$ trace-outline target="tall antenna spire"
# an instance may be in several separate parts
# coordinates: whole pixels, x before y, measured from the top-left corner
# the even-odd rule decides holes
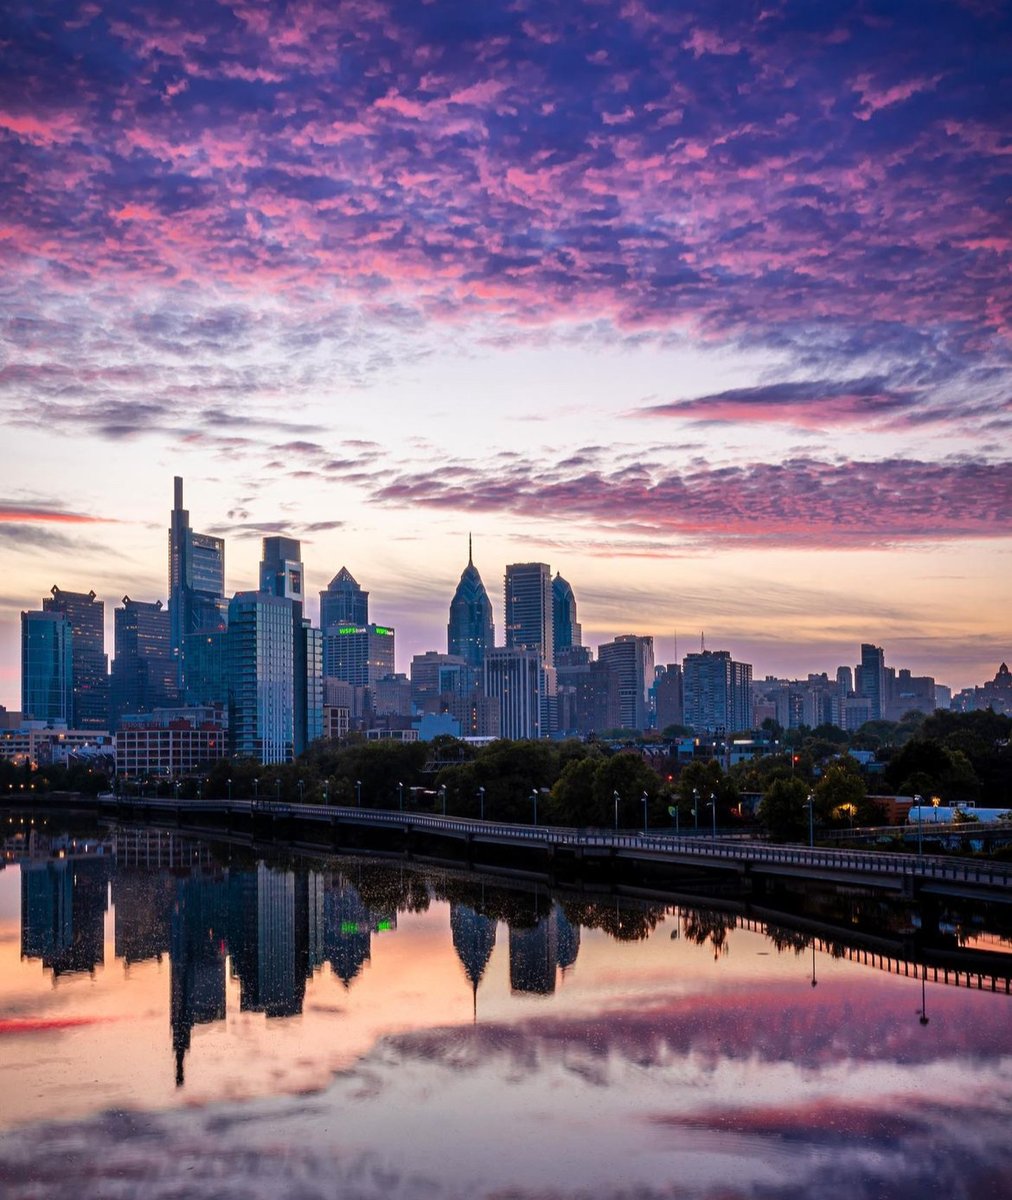
[[[469,543],[469,560],[468,565],[471,566],[473,565],[472,549],[472,536],[469,531],[468,545]]]
[[[701,630],[701,652],[705,653],[705,633]]]

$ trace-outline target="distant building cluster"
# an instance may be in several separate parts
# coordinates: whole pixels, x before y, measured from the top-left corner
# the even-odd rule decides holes
[[[115,736],[117,771],[124,776],[179,775],[221,757],[246,754],[266,764],[290,762],[314,740],[360,730],[370,737],[409,740],[445,733],[474,738],[542,738],[683,727],[700,734],[731,734],[775,722],[784,729],[831,724],[852,732],[866,722],[949,706],[951,696],[931,678],[886,666],[883,648],[862,644],[859,663],[801,680],[753,679],[752,667],[723,650],[701,649],[675,664],[655,665],[652,636],[625,633],[593,650],[584,646],[573,587],[544,562],[513,563],[504,572],[502,644],[496,643],[492,605],[469,546],[467,563],[449,604],[446,648],[414,655],[408,676],[395,672],[395,628],[370,621],[369,594],[343,565],[320,596],[319,628],[306,615],[300,541],[284,536],[264,537],[258,588],[225,598],[224,539],[195,532],[183,503],[183,480],[176,477],[169,529],[168,605],[125,597],[115,612],[115,653],[110,671],[104,640],[104,603],[94,594],[52,588],[39,609],[21,614],[22,712],[0,715],[0,757],[30,757]],[[957,695],[954,706],[1012,712],[1012,678],[1004,663],[992,682]]]

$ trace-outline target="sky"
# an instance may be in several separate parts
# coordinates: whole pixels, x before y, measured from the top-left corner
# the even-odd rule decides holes
[[[573,584],[587,644],[625,633],[653,634],[658,663],[706,645],[753,663],[755,676],[807,674],[857,662],[862,640],[885,646],[887,661],[959,688],[984,681],[1010,653],[1012,221],[1012,11],[990,0],[826,3],[587,0],[583,3],[246,2],[12,3],[0,11],[0,484],[0,704],[19,707],[19,616],[53,587],[97,592],[111,612],[122,596],[166,599],[166,535],[174,475],[183,475],[193,528],[226,536],[227,590],[256,587],[260,537],[280,531],[301,538],[311,595],[345,565],[370,593],[371,619],[397,627],[398,670],[424,649],[445,649],[447,606],[466,559],[469,533],[502,636],[502,573],[507,562],[544,560]]]

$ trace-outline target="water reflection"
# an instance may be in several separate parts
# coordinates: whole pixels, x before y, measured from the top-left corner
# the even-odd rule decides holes
[[[21,972],[0,980],[0,1036],[8,1034],[5,1096],[60,1070],[60,1088],[78,1093],[75,1120],[56,1127],[8,1110],[0,1124],[20,1128],[0,1142],[0,1192],[62,1195],[49,1155],[88,1165],[95,1195],[119,1191],[116,1174],[137,1171],[153,1194],[216,1195],[215,1170],[235,1194],[270,1195],[265,1186],[317,1196],[825,1196],[917,1195],[934,1180],[957,1181],[944,1195],[1002,1195],[1011,1152],[993,1139],[1012,1113],[1009,918],[999,910],[964,909],[811,889],[767,894],[759,911],[738,897],[645,899],[548,890],[533,883],[370,860],[270,855],[143,830],[115,829],[101,835],[33,834],[4,843],[4,861],[19,872]],[[126,1041],[131,1019],[154,1045],[134,1061],[139,1090],[103,1090],[107,1062],[95,1055],[97,1033],[85,1027],[71,1040],[68,1021],[108,1019]],[[159,1117],[100,1115],[125,1103],[141,1111],[193,1099],[199,1106]],[[164,1094],[142,1091],[141,1076],[168,1066],[170,1043],[174,1069]],[[100,986],[143,998],[135,1017],[129,1000],[84,1008]],[[972,972],[996,994],[934,985]],[[196,1158],[208,1178],[195,1181],[180,1164]],[[111,953],[122,965],[122,979],[110,977]]]

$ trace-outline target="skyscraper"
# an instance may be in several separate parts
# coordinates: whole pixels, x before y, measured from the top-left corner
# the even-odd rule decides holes
[[[506,648],[537,651],[548,666],[554,665],[552,580],[548,563],[523,563],[507,565],[504,582]]]
[[[859,669],[859,681],[857,689],[859,695],[869,700],[871,707],[871,720],[880,720],[884,715],[886,698],[885,691],[885,673],[884,650],[871,644],[861,644],[861,661]]]
[[[395,632],[393,628],[375,625],[361,626],[348,625],[332,626],[325,629],[323,644],[323,673],[325,677],[342,680],[357,687],[369,687],[383,677],[394,673]]]
[[[553,636],[556,665],[560,651],[582,644],[582,630],[577,618],[577,611],[575,598],[571,585],[558,573],[552,583],[553,619]]]
[[[43,611],[64,615],[72,629],[71,650],[72,654],[73,700],[71,722],[74,728],[85,730],[107,730],[110,725],[108,660],[104,648],[104,602],[97,600],[94,591],[83,593],[64,591],[54,585],[50,596],[43,599]]]
[[[364,626],[368,625],[368,592],[362,589],[346,567],[343,566],[325,590],[320,592],[320,627],[326,634],[330,625],[347,625]]]
[[[599,660],[618,676],[621,724],[623,728],[643,731],[648,727],[648,689],[653,684],[654,668],[653,639],[649,636],[621,635],[612,642],[600,644],[598,651]]]
[[[42,611],[22,611],[21,616],[21,658],[22,676],[21,706],[24,718],[71,725],[73,714],[72,628],[69,621],[62,614]]]
[[[473,563],[471,541],[469,537],[469,558],[450,604],[448,627],[448,654],[462,657],[472,667],[481,668],[487,651],[494,645],[494,630],[492,606],[480,575]]]
[[[186,687],[186,637],[191,634],[224,629],[226,609],[224,597],[224,541],[220,538],[197,533],[190,528],[188,511],[183,508],[183,481],[181,477],[174,477],[174,501],[169,532],[169,614],[171,647],[178,666],[177,681],[183,691]]]
[[[115,609],[115,657],[112,664],[111,685],[111,714],[114,729],[124,713],[145,712],[174,705],[178,701],[177,667],[172,655],[169,615],[160,600],[152,603],[136,601],[125,595],[122,608]]]
[[[487,652],[485,663],[485,695],[498,701],[500,714],[500,737],[514,739],[537,739],[549,735],[551,706],[556,697],[555,674],[554,669],[546,665],[536,649],[493,648]]]
[[[705,651],[685,656],[683,663],[683,695],[684,723],[698,732],[724,731],[728,733],[750,729],[752,724],[751,680],[752,665],[734,661],[728,651]]]
[[[323,735],[322,638],[320,630],[313,628],[303,609],[304,577],[300,541],[279,535],[263,539],[260,569],[260,591],[290,602],[292,619],[294,732],[294,754],[301,754],[310,742]]]
[[[253,757],[265,764],[292,761],[295,746],[294,627],[291,601],[262,592],[239,592],[229,602],[227,631],[230,735],[233,753]]]

